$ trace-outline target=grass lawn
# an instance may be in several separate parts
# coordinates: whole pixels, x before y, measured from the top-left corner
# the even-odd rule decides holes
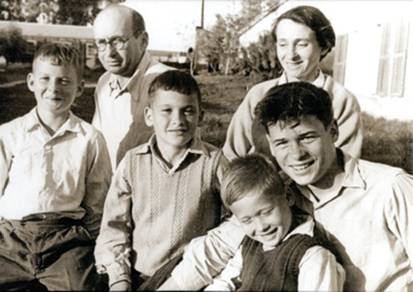
[[[226,130],[232,115],[244,97],[248,88],[254,84],[257,80],[250,80],[240,76],[197,76],[203,96],[203,107],[205,111],[205,116],[201,128],[202,137],[207,141],[221,147],[225,139]],[[413,174],[413,122],[407,122],[391,121],[363,114],[363,120],[365,131],[364,145],[362,151],[362,158],[401,167]],[[0,124],[26,113],[35,105],[35,100],[24,84],[5,89],[0,88]],[[84,94],[76,100],[72,111],[90,123],[94,109],[93,88],[86,88]],[[96,81],[99,73],[86,72],[86,79],[90,82]],[[2,76],[5,73],[0,73],[0,84],[11,78]],[[17,73],[13,72],[10,76],[16,77]],[[20,79],[24,79],[23,74]]]

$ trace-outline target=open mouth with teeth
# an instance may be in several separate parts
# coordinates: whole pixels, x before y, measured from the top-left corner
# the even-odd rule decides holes
[[[294,170],[299,172],[304,171],[312,165],[314,164],[314,161],[313,160],[306,163],[304,163],[293,165],[291,165],[291,168]]]
[[[276,228],[268,232],[266,232],[262,234],[259,235],[260,237],[265,238],[270,238],[274,236],[278,231],[279,228],[277,226]]]

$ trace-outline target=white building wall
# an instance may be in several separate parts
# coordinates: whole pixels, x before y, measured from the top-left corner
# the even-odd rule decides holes
[[[290,0],[284,4],[274,13],[263,20],[253,29],[241,37],[240,42],[245,46],[257,40],[259,35],[271,30],[271,26],[278,15],[294,7],[301,5],[309,5],[319,8],[331,22],[337,35],[348,34],[348,41],[346,67],[344,85],[358,97],[362,110],[376,116],[381,116],[392,119],[413,120],[413,115],[410,110],[413,105],[413,1],[400,1],[394,0],[380,1],[358,0],[344,1]],[[396,22],[404,20],[410,21],[408,53],[403,97],[380,97],[376,96],[382,33],[382,24]]]
[[[381,39],[381,28],[376,25],[371,25],[371,26],[349,33],[349,37],[347,50],[347,54],[345,78],[344,85],[351,91],[361,96],[368,96],[375,95],[377,86],[377,81],[379,64],[379,60]]]
[[[411,101],[412,106],[413,104],[413,15],[412,17],[409,26],[409,33],[408,52],[407,59],[406,74],[405,85],[406,83],[404,96]]]

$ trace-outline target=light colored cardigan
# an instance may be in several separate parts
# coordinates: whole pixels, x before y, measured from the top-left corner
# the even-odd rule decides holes
[[[274,86],[283,84],[287,82],[285,75],[281,77],[263,82],[256,85],[251,88],[233,116],[228,129],[225,144],[223,148],[224,155],[230,160],[256,151],[270,154],[268,143],[265,136],[265,129],[260,125],[254,121],[254,110],[256,106],[264,97],[266,92]],[[320,72],[313,84],[318,87],[322,88],[328,92],[332,99],[333,113],[338,125],[339,131],[339,135],[335,145],[340,148],[345,152],[350,154],[354,157],[360,157],[362,144],[363,135],[360,106],[355,96],[334,80],[331,77]]]

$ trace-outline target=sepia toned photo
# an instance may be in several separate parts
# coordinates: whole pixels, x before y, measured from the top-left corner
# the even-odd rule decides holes
[[[413,82],[413,1],[297,0],[0,0],[0,291],[156,291],[413,291]]]

